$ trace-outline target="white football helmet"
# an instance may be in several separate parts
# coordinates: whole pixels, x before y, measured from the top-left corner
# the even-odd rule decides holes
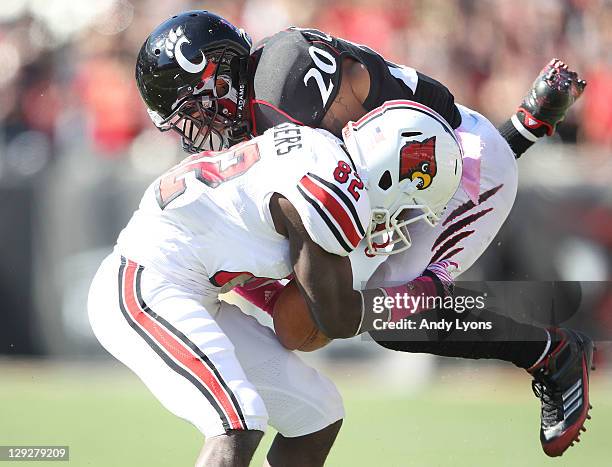
[[[360,174],[367,188],[372,210],[372,218],[366,234],[369,255],[386,255],[398,253],[410,247],[411,241],[407,226],[421,220],[433,227],[439,220],[444,209],[458,188],[462,174],[462,148],[452,128],[441,116],[427,106],[413,101],[395,100],[386,103],[370,112],[356,122],[349,122],[343,130],[343,138],[349,154],[360,169]]]

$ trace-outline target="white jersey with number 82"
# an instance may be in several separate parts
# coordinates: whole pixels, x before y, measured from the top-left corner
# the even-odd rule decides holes
[[[310,237],[327,252],[344,256],[354,250],[362,239],[370,217],[370,207],[364,185],[351,160],[336,138],[324,131],[284,123],[267,131],[259,137],[236,146],[224,152],[209,152],[191,156],[156,180],[146,191],[138,209],[119,237],[117,248],[121,254],[199,292],[219,293],[251,277],[284,278],[292,272],[288,241],[275,231],[269,211],[269,199],[274,192],[285,197],[295,206]]]

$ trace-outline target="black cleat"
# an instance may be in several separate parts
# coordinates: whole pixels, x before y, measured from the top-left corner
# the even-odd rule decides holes
[[[592,365],[594,344],[590,338],[582,333],[568,329],[549,329],[555,343],[554,347],[542,361],[528,370],[533,376],[532,388],[535,394],[541,401],[541,422],[540,439],[544,452],[551,457],[561,456],[575,441],[579,441],[581,430],[586,431],[583,425],[589,417],[588,411],[592,408],[589,403],[589,371]]]
[[[584,91],[587,83],[578,77],[577,73],[569,69],[565,63],[558,59],[553,59],[542,70],[518,109],[516,116],[525,128],[537,137],[553,134],[557,125],[564,119],[568,110]]]

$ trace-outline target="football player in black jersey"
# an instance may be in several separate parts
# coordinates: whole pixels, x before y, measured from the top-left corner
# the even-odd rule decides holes
[[[560,60],[552,60],[542,71],[516,112],[491,136],[490,124],[470,126],[464,119],[479,120],[483,117],[455,103],[452,93],[441,83],[409,67],[390,63],[368,47],[330,36],[317,30],[293,28],[280,32],[253,47],[247,34],[216,15],[205,11],[192,11],[175,16],[156,28],[141,48],[136,67],[137,84],[153,121],[160,131],[172,130],[180,133],[185,151],[192,153],[210,149],[222,149],[287,121],[328,130],[338,137],[348,121],[355,121],[387,100],[404,99],[419,102],[434,110],[459,132],[463,129],[478,141],[494,138],[494,146],[513,153],[516,159],[541,137],[552,134],[573,103],[582,93],[586,84]],[[592,344],[570,331],[554,330],[540,347],[501,344],[465,347],[432,342],[380,342],[395,350],[472,358],[500,358],[530,370],[542,402],[541,442],[548,455],[561,455],[576,437],[575,433],[587,417],[587,398],[581,399],[580,410],[564,411],[564,395],[582,386],[587,391]],[[446,240],[447,248],[438,249],[431,262],[452,259],[461,264],[460,256],[471,249],[478,250],[472,256],[478,257],[501,226],[514,199],[517,179],[504,179],[504,168],[493,174],[501,178],[490,189],[467,196],[450,215],[457,217],[483,203],[495,203],[505,196],[511,202],[504,208],[495,205],[480,212],[470,221],[472,229],[448,239],[462,228],[458,223],[451,224],[435,242],[434,247]],[[476,248],[468,243],[477,236],[471,234],[481,227],[490,239]],[[497,212],[498,219],[480,227],[476,224],[493,218],[489,211]],[[483,152],[481,163],[485,167],[487,154]],[[287,440],[277,439],[279,447]],[[465,269],[474,262],[468,260]]]
[[[248,34],[208,11],[182,13],[163,23],[149,37],[139,53],[136,69],[136,82],[154,123],[162,131],[172,129],[181,135],[184,149],[192,153],[208,149],[221,149],[250,136],[259,134],[277,124],[289,121],[313,127],[324,128],[339,137],[342,129],[349,120],[355,120],[390,99],[405,99],[417,101],[437,111],[455,129],[461,124],[461,117],[451,92],[439,82],[411,68],[391,63],[369,48],[310,29],[290,28],[265,39],[253,48]],[[560,60],[553,60],[544,68],[515,114],[499,128],[517,158],[542,136],[553,134],[558,123],[563,120],[569,108],[582,93],[586,84]],[[190,24],[190,37],[183,36],[186,23]]]

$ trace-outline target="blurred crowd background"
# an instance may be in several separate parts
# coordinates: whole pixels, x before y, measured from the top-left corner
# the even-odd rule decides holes
[[[100,260],[110,251],[120,229],[126,224],[148,182],[183,157],[177,140],[160,134],[149,121],[134,84],[133,73],[137,52],[150,31],[169,16],[186,9],[209,9],[249,32],[255,41],[291,25],[315,28],[374,48],[389,59],[415,68],[447,84],[459,102],[477,110],[499,124],[511,115],[541,68],[553,57],[562,58],[589,81],[587,90],[556,136],[540,143],[521,160],[521,186],[515,208],[503,232],[467,277],[502,280],[549,279],[607,281],[610,272],[612,237],[611,182],[612,122],[612,0],[342,0],[218,0],[214,2],[175,0],[2,0],[0,10],[0,304],[4,321],[0,327],[0,353],[78,355],[100,351],[87,326],[86,301],[88,284]],[[605,285],[592,303],[606,322],[612,300]]]

